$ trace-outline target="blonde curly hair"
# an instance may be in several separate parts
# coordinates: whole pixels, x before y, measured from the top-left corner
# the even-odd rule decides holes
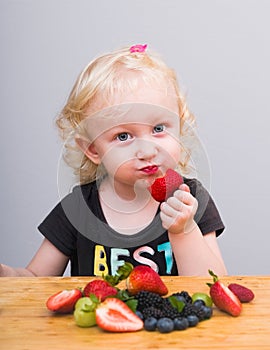
[[[90,115],[111,105],[112,105],[115,94],[120,94],[128,91],[132,92],[137,87],[138,81],[135,74],[130,75],[122,74],[126,72],[135,73],[140,76],[146,84],[161,84],[165,81],[172,85],[175,90],[179,108],[180,128],[180,135],[183,140],[185,136],[191,136],[193,132],[195,121],[193,114],[189,111],[184,97],[181,93],[178,84],[175,72],[165,64],[163,60],[154,52],[149,50],[146,52],[130,52],[130,48],[126,47],[103,55],[90,62],[81,73],[77,79],[73,87],[66,103],[56,120],[62,138],[65,142],[65,148],[63,156],[66,163],[74,169],[74,174],[78,176],[81,184],[92,182],[102,175],[100,168],[97,175],[97,165],[92,162],[82,151],[75,141],[75,129],[78,133],[78,127],[83,120]],[[190,156],[190,152],[187,147],[181,147],[184,149],[179,165],[180,171],[185,175],[188,171],[188,165]]]

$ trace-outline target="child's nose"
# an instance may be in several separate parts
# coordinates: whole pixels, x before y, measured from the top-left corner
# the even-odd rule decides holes
[[[147,159],[147,160],[151,159],[156,156],[158,151],[157,148],[157,144],[154,143],[149,141],[143,140],[139,140],[137,146],[137,150],[136,154],[137,158],[142,159]]]

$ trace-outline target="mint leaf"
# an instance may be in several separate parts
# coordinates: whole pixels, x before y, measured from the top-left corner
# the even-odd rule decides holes
[[[97,297],[96,295],[91,293],[89,296],[89,297],[93,303],[98,304],[100,303],[100,301]]]
[[[130,299],[125,302],[128,307],[134,312],[135,312],[138,304],[138,300],[134,299]]]
[[[168,297],[168,298],[172,306],[176,309],[177,309],[178,312],[180,312],[184,309],[185,305],[186,304],[182,301],[178,300],[176,296],[172,296]]]

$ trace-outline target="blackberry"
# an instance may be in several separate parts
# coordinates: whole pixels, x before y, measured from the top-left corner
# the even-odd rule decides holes
[[[186,317],[190,315],[194,314],[195,310],[195,307],[191,304],[187,304],[184,308],[181,313],[183,317]]]
[[[187,291],[180,291],[182,292],[178,292],[171,294],[174,296],[179,297],[177,296],[183,297],[186,302],[186,304],[192,304],[193,300],[192,302],[192,298]]]
[[[155,306],[152,306],[148,307],[143,310],[142,311],[143,317],[145,321],[148,318],[152,317],[156,319],[159,319],[163,317],[163,313],[162,310],[159,309],[154,307]]]
[[[182,317],[186,317],[191,315],[196,316],[200,321],[204,319],[204,311],[202,309],[198,309],[198,308],[191,304],[187,304],[182,311],[181,314]]]
[[[181,315],[176,309],[172,307],[173,308],[168,308],[163,310],[163,317],[170,318],[170,319],[174,319],[180,317]]]
[[[169,299],[168,298],[164,298],[163,301],[163,306],[162,310],[163,314],[163,317],[165,317],[173,319],[181,316],[181,312],[180,314],[177,309],[173,307]]]
[[[199,321],[201,321],[205,319],[205,313],[203,309],[195,309],[194,315],[198,317]]]
[[[163,302],[163,298],[159,295],[155,293],[146,291],[140,291],[135,295],[135,299],[139,300],[138,301],[137,310],[139,311],[143,311],[145,308],[152,307],[160,309],[162,306]]]

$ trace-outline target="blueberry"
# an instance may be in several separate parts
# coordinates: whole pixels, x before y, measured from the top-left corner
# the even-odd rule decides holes
[[[212,316],[213,311],[211,307],[204,306],[200,309],[202,309],[204,314],[204,319],[210,319]]]
[[[161,318],[157,321],[157,328],[160,333],[168,333],[174,330],[174,321],[172,319],[165,317]]]
[[[203,300],[199,299],[195,300],[197,301],[194,301],[193,305],[198,309],[199,309],[203,306],[205,306],[205,302]]]
[[[157,326],[157,319],[153,317],[148,317],[144,322],[144,327],[146,331],[155,331]]]
[[[189,327],[193,327],[197,325],[199,321],[199,318],[195,315],[189,315],[188,317],[187,315],[188,324],[189,322]]]
[[[188,328],[189,327],[189,323],[187,319],[188,318],[183,317],[179,317],[174,319],[174,329],[177,330],[184,330]]]

